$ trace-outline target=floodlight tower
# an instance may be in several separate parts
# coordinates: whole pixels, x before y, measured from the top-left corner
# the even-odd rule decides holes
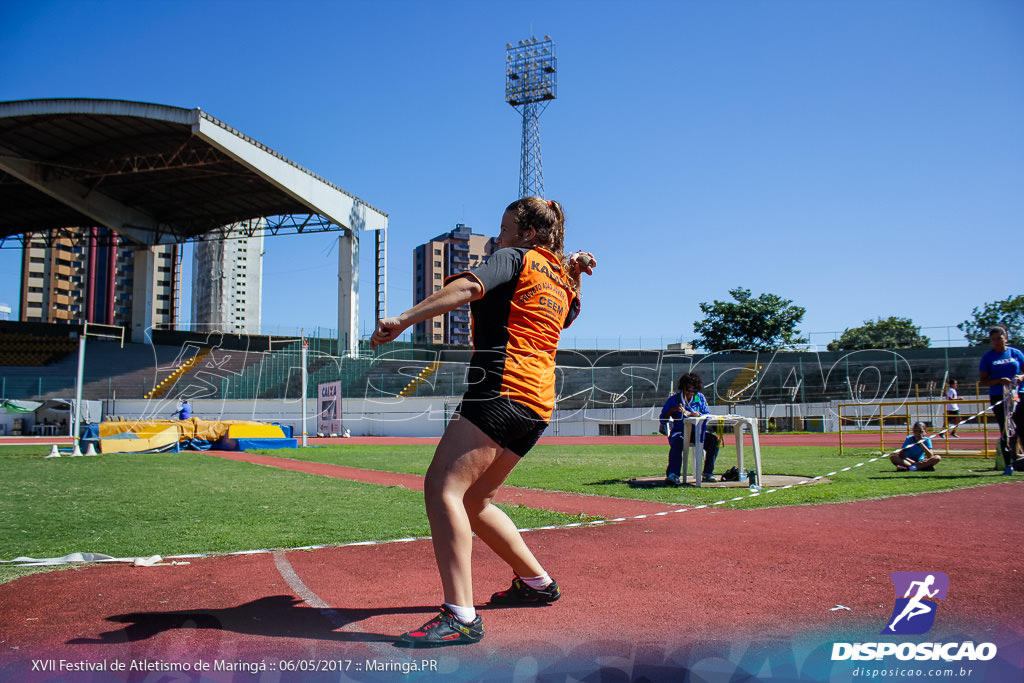
[[[539,117],[550,101],[556,99],[556,59],[554,42],[546,34],[543,40],[532,38],[518,42],[516,46],[506,44],[506,102],[522,114],[522,138],[520,184],[519,197],[534,196],[544,197],[544,188],[541,152]]]

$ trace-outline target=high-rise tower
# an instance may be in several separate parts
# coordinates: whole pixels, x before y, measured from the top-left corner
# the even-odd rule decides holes
[[[516,46],[506,44],[506,102],[522,114],[522,141],[519,197],[544,196],[544,187],[540,137],[539,118],[550,101],[556,99],[556,60],[554,43],[548,35],[542,40],[531,38],[519,42]]]
[[[193,254],[192,287],[192,328],[204,332],[213,330],[238,334],[260,335],[262,288],[262,263],[264,235],[255,231],[251,237],[204,241],[195,244]],[[262,226],[264,219],[256,219],[256,226],[244,226],[238,223],[237,228]]]

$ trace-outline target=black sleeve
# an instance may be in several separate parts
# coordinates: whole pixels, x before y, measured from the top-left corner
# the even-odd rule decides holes
[[[578,296],[574,296],[570,304],[568,312],[562,329],[568,328],[578,316],[581,308],[580,298]]]
[[[485,263],[470,271],[460,274],[454,277],[470,276],[476,279],[484,288],[484,294],[503,284],[516,280],[522,271],[525,250],[516,248],[505,248],[493,253]]]

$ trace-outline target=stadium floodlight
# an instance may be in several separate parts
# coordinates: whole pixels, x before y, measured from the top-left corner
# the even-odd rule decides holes
[[[525,41],[519,41],[517,46],[506,43],[506,102],[522,114],[522,142],[519,197],[534,196],[544,196],[544,188],[540,141],[539,118],[549,102],[557,98],[557,67],[554,43],[549,36],[540,41],[532,37]]]

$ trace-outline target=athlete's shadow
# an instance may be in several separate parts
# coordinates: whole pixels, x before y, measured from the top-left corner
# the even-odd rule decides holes
[[[140,612],[107,617],[107,621],[125,624],[122,628],[102,633],[96,638],[75,638],[67,644],[117,644],[146,640],[168,631],[198,629],[231,632],[280,638],[296,638],[340,642],[394,642],[397,636],[353,630],[339,630],[373,616],[388,614],[422,614],[436,609],[435,606],[406,606],[390,608],[352,608],[318,609],[310,607],[294,596],[278,595],[263,598],[226,609],[200,609],[165,612]]]

